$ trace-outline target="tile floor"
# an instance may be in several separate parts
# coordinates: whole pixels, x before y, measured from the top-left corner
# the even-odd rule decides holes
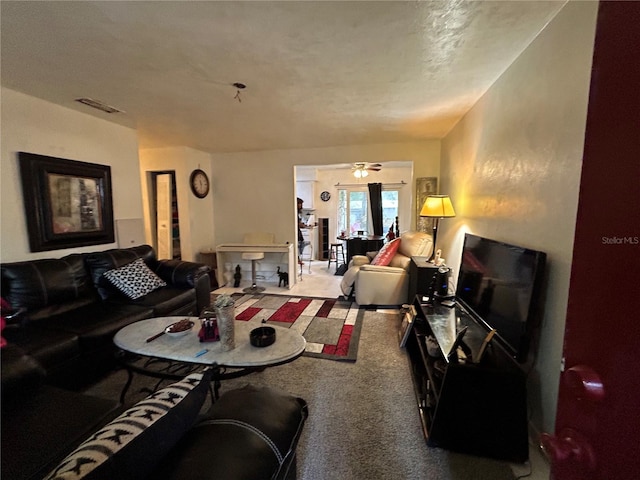
[[[336,267],[334,262],[328,269],[328,261],[313,260],[310,265],[311,267],[311,272],[309,272],[309,262],[306,260],[302,270],[302,275],[300,275],[300,269],[297,270],[297,276],[296,283],[290,282],[291,288],[278,287],[278,282],[279,278],[275,272],[271,273],[259,272],[265,278],[258,278],[257,285],[266,288],[263,293],[284,295],[303,296],[330,298],[335,298],[341,295],[340,284],[343,276],[335,276]],[[251,287],[251,280],[250,276],[243,277],[239,287],[235,289],[232,285],[221,287],[213,292],[218,294],[225,293],[229,294],[234,293],[241,293],[243,288]]]

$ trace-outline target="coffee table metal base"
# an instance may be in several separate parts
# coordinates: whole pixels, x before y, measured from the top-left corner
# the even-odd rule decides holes
[[[266,367],[254,367],[232,368],[218,365],[190,363],[152,357],[148,357],[120,350],[116,354],[117,362],[127,371],[127,380],[120,394],[120,403],[123,404],[127,393],[132,383],[134,374],[138,374],[149,377],[159,379],[150,393],[158,389],[163,381],[177,381],[192,373],[198,372],[208,368],[213,369],[212,382],[212,402],[218,399],[222,380],[237,378],[256,372],[263,371]]]

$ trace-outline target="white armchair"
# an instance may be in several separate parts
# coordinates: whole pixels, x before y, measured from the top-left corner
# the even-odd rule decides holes
[[[426,233],[418,232],[404,232],[400,238],[400,244],[397,251],[387,266],[371,265],[371,259],[367,256],[355,255],[350,262],[348,270],[344,274],[341,284],[341,289],[344,295],[348,297],[355,293],[355,301],[360,305],[400,305],[408,302],[409,270],[412,256],[430,256],[433,248],[432,236]]]

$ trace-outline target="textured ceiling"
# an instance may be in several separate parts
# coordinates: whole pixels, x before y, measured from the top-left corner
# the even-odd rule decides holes
[[[426,140],[444,136],[564,5],[564,1],[397,1],[197,2],[193,1],[99,2],[13,2],[1,1],[1,77],[3,86],[138,129],[141,147],[187,146],[207,152],[226,152]],[[72,101],[79,97],[92,97],[127,112],[109,115]],[[247,84],[238,102],[233,82]]]

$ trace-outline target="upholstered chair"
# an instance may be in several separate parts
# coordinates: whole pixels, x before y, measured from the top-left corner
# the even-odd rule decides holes
[[[430,256],[433,249],[432,236],[427,233],[410,231],[404,233],[397,239],[384,246],[379,252],[372,252],[366,256],[356,255],[352,258],[341,282],[341,290],[346,297],[354,295],[356,302],[360,305],[400,305],[408,302],[409,272],[412,256]],[[385,249],[392,250],[391,255]]]

